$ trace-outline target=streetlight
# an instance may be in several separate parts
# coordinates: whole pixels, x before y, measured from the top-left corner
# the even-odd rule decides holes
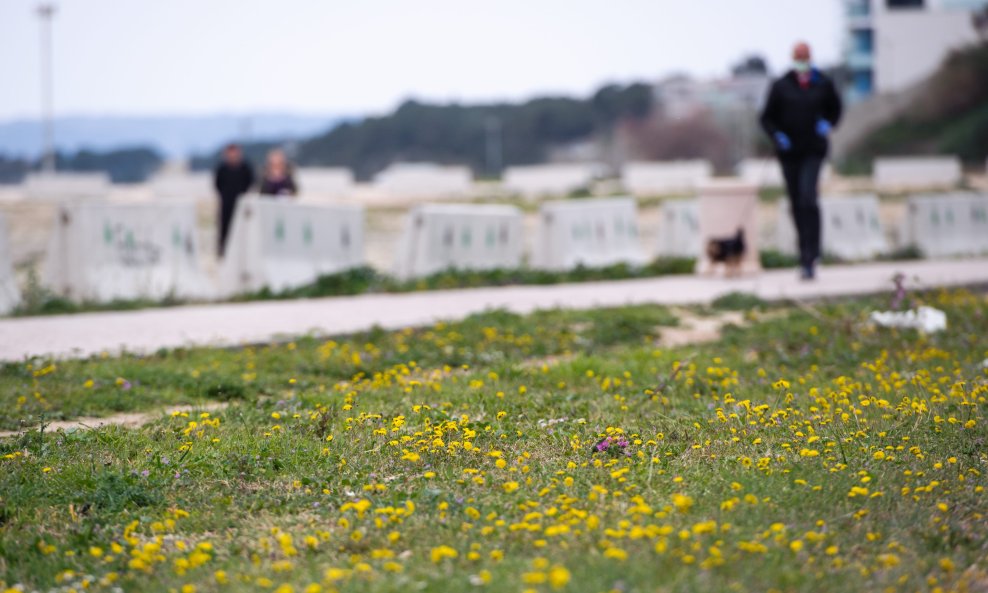
[[[42,95],[44,139],[43,170],[47,173],[55,173],[55,158],[53,112],[52,24],[52,20],[56,11],[54,4],[48,3],[38,5],[37,14],[41,20],[41,49],[42,83]]]
[[[491,114],[486,117],[485,121],[486,143],[486,163],[488,172],[491,176],[495,176],[499,175],[503,166],[502,125],[499,118],[495,115]]]

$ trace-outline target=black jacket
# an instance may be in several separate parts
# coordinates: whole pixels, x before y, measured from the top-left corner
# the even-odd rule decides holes
[[[821,119],[828,120],[834,129],[841,119],[842,107],[841,100],[833,82],[818,70],[812,69],[809,86],[805,89],[800,86],[796,73],[791,71],[775,81],[772,85],[760,119],[762,127],[781,155],[806,156],[826,156],[829,146],[829,140],[817,133],[817,122]],[[792,147],[787,151],[780,151],[774,136],[779,130],[789,137]]]
[[[219,164],[215,170],[214,185],[223,200],[234,200],[241,195],[245,193],[250,189],[254,182],[254,176],[253,169],[249,162],[244,161],[234,167],[226,163]]]

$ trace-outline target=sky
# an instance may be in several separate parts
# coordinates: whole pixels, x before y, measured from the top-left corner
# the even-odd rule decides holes
[[[655,80],[678,71],[705,78],[720,75],[747,53],[762,53],[776,71],[786,66],[793,41],[804,38],[814,46],[817,61],[825,65],[839,59],[841,36],[841,0],[58,0],[54,28],[55,112],[60,115],[151,115],[288,112],[358,116],[385,112],[406,99],[471,102],[522,99],[545,94],[587,95],[604,83]],[[0,0],[0,120],[39,117],[41,99],[38,0]]]

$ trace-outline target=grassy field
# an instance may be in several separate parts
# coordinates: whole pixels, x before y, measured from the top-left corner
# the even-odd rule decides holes
[[[745,327],[728,327],[716,343],[662,350],[658,336],[677,319],[671,311],[654,307],[517,315],[495,312],[436,327],[240,349],[171,351],[151,357],[11,364],[0,369],[0,425],[8,429],[46,419],[158,409],[165,404],[227,402],[223,410],[158,417],[139,429],[114,427],[54,433],[37,430],[0,440],[0,590],[317,592],[322,591],[983,591],[988,590],[987,516],[988,301],[983,293],[945,292],[910,297],[946,310],[951,330],[934,336],[877,329],[866,324],[866,310],[887,305],[887,298],[773,309],[739,297],[719,304],[751,306]]]

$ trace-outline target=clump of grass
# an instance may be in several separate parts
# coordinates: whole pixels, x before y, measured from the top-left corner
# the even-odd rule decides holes
[[[764,308],[768,305],[764,300],[757,296],[746,292],[732,292],[716,298],[711,303],[712,308],[718,310],[722,310],[745,311]]]
[[[772,269],[793,268],[799,266],[799,261],[798,256],[790,254],[786,254],[776,250],[770,249],[765,249],[760,251],[759,255],[762,268],[767,269]]]

